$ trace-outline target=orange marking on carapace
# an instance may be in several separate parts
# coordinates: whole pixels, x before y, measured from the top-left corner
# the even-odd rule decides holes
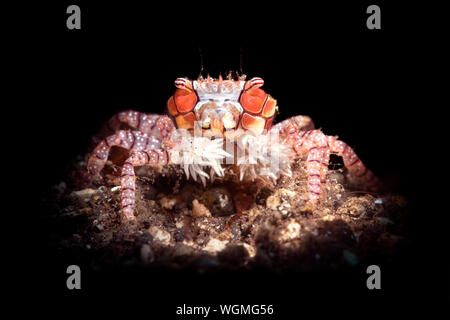
[[[172,96],[171,96],[167,103],[168,110],[171,115],[174,116],[178,115],[178,112],[175,105],[174,101],[174,97]]]
[[[252,113],[257,113],[261,112],[266,96],[266,94],[264,90],[257,88],[251,88],[243,93],[240,100],[241,104],[245,110],[246,110]]]
[[[197,102],[197,98],[196,94],[192,91],[185,90],[181,89],[177,89],[174,95],[175,103],[177,108],[180,113],[185,113],[191,111],[195,106]]]
[[[177,127],[181,129],[193,129],[194,127],[194,123],[196,119],[196,118],[193,112],[190,112],[190,113],[176,117],[176,119]]]
[[[265,129],[267,131],[269,131],[273,120],[273,117],[270,118],[266,120]]]
[[[265,117],[270,117],[274,115],[276,107],[276,100],[274,99],[270,96],[268,96],[268,98],[262,112],[262,115]]]
[[[241,122],[244,129],[248,129],[253,131],[258,134],[263,132],[265,125],[265,119],[262,118],[257,116],[253,116],[247,113],[244,113],[242,117],[242,118]]]

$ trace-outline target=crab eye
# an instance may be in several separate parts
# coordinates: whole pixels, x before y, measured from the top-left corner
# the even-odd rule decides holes
[[[258,88],[263,86],[264,85],[264,81],[262,78],[258,77],[255,77],[248,81],[247,81],[244,87],[245,91],[246,90],[253,88]]]
[[[190,80],[183,78],[177,78],[175,81],[175,85],[178,89],[182,89],[190,91],[192,88],[192,84]]]
[[[259,77],[254,77],[256,78],[252,78],[249,82],[250,82],[250,86],[253,87],[260,87],[264,85],[264,81],[263,79]]]

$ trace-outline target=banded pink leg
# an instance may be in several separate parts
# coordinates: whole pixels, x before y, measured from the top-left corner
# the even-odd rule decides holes
[[[310,117],[306,116],[298,115],[300,116],[295,116],[287,119],[272,126],[271,131],[278,131],[280,135],[280,138],[290,140],[296,140],[299,133],[303,131],[313,130],[315,129],[313,121]],[[293,141],[287,141],[285,142],[291,144]]]
[[[326,177],[330,157],[330,153],[336,153],[343,158],[344,164],[350,175],[358,180],[369,189],[373,190],[377,190],[378,180],[375,176],[362,162],[353,150],[345,143],[332,136],[327,136],[319,130],[303,130],[314,126],[309,117],[301,116],[297,116],[287,119],[272,128],[280,133],[280,139],[285,144],[290,146],[295,153],[295,158],[303,158],[306,154],[306,163],[308,175],[308,186],[309,200],[316,201],[319,199],[322,192],[322,186]]]
[[[347,169],[349,174],[357,180],[361,185],[366,187],[370,191],[379,191],[380,182],[378,178],[373,174],[373,172],[364,165],[353,149],[344,142],[332,136],[328,136],[328,144],[330,147],[330,152],[335,153],[342,157],[344,164]]]
[[[136,179],[134,167],[146,165],[152,166],[165,165],[169,163],[169,155],[167,151],[160,148],[138,151],[132,153],[130,157],[123,163],[121,178],[121,199],[122,213],[129,219],[134,219],[135,189],[135,181]]]
[[[160,135],[165,136],[174,128],[172,121],[168,117],[155,114],[149,114],[138,112],[139,111],[127,110],[129,111],[120,112],[116,114],[107,121],[100,131],[98,135],[93,138],[93,142],[96,146],[104,138],[116,132],[121,128],[122,124],[126,124],[130,127],[148,135]]]
[[[293,144],[293,149],[298,159],[306,155],[306,167],[308,175],[308,186],[309,200],[313,202],[317,201],[320,197],[322,193],[322,186],[325,182],[330,156],[330,151],[327,142],[327,137],[319,130],[311,130],[307,131],[302,131],[297,134],[297,138]]]
[[[116,133],[102,140],[98,146],[94,150],[89,158],[87,167],[88,171],[91,175],[96,175],[102,170],[108,158],[111,147],[116,146],[132,151],[136,151],[156,149],[161,147],[161,139],[154,136],[149,136],[144,134],[139,131],[131,131],[121,130]]]

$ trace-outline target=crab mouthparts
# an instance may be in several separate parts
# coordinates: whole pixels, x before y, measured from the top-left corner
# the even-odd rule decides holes
[[[221,119],[217,119],[217,118],[213,120],[211,124],[211,128],[212,130],[216,130],[222,132],[223,128],[223,123]]]

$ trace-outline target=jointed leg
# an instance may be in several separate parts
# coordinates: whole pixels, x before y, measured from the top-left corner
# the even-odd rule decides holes
[[[297,137],[300,132],[305,131],[314,130],[314,123],[310,117],[306,116],[298,115],[300,116],[295,116],[287,119],[275,125],[271,128],[271,131],[278,131],[280,137],[280,141],[284,141],[288,144],[292,144],[294,140],[297,140]]]
[[[161,147],[161,142],[164,138],[168,137],[175,128],[172,121],[166,116],[144,114],[134,111],[126,111],[117,114],[111,118],[105,127],[107,131],[120,127],[120,123],[125,123],[134,128],[138,129],[138,131],[120,130],[104,139],[100,140],[88,160],[88,171],[93,175],[99,173],[102,169],[107,160],[111,146],[118,146],[133,151],[138,151],[146,149],[153,149]]]
[[[322,186],[325,182],[329,164],[330,154],[325,135],[319,130],[312,130],[308,138],[304,144],[304,148],[308,150],[307,155],[306,163],[308,175],[308,191],[310,196],[309,200],[314,201],[318,200],[322,191]]]
[[[378,186],[378,180],[374,175],[361,161],[352,149],[345,143],[331,136],[326,136],[319,130],[303,130],[314,126],[308,117],[298,116],[286,120],[276,125],[272,130],[278,130],[282,143],[291,147],[296,159],[306,156],[306,163],[308,175],[308,185],[309,199],[314,202],[320,197],[322,186],[325,181],[329,163],[330,153],[336,153],[343,158],[344,164],[350,175],[363,185],[371,190],[377,190]]]
[[[320,197],[321,192],[321,188],[325,180],[328,168],[330,153],[336,153],[342,157],[345,166],[351,178],[355,179],[362,186],[372,191],[377,191],[379,186],[379,181],[376,177],[362,162],[350,146],[342,141],[336,139],[336,137],[324,135],[320,130],[310,130],[312,131],[303,132],[298,135],[298,139],[294,145],[295,152],[299,155],[306,152],[307,156],[308,188],[310,200],[315,201]]]
[[[136,166],[140,166],[147,165],[151,166],[166,165],[169,161],[169,156],[168,152],[159,148],[158,149],[146,150],[133,152],[131,156],[125,161],[122,168],[121,181],[121,205],[123,214],[129,219],[134,219],[133,210],[134,212],[135,196],[135,180],[136,180],[134,168]]]
[[[308,186],[309,200],[313,202],[317,201],[319,199],[322,192],[322,186],[325,182],[328,169],[330,154],[329,148],[327,142],[327,137],[319,130],[311,130],[309,131],[304,131],[297,134],[297,139],[293,145],[294,150],[297,158],[299,158],[306,154],[306,165],[308,176]]]
[[[88,172],[92,175],[98,174],[104,166],[108,158],[111,147],[116,146],[129,150],[132,152],[129,158],[125,161],[122,169],[121,182],[122,191],[121,194],[121,202],[123,213],[130,219],[134,219],[133,213],[135,198],[135,175],[134,166],[148,165],[153,166],[164,165],[169,162],[169,155],[167,151],[162,148],[162,141],[170,136],[170,133],[175,129],[173,123],[167,116],[153,115],[148,115],[133,111],[128,111],[119,113],[109,121],[105,127],[107,131],[112,131],[118,129],[121,123],[127,123],[130,127],[138,129],[138,131],[120,130],[102,140],[97,146],[88,160]]]
[[[131,151],[136,151],[156,149],[161,147],[161,140],[153,136],[149,136],[144,134],[139,131],[129,131],[121,130],[101,141],[99,145],[94,150],[88,161],[87,170],[92,175],[96,175],[101,171],[107,161],[110,150],[112,146],[118,146]]]
[[[328,143],[330,147],[330,152],[335,153],[342,157],[345,166],[348,171],[349,175],[354,178],[363,186],[372,191],[377,191],[379,188],[379,180],[362,162],[351,147],[350,147],[344,142],[332,136],[328,136]]]
[[[168,117],[155,114],[149,114],[138,112],[139,111],[127,110],[129,111],[120,112],[116,114],[105,123],[99,134],[93,138],[93,142],[96,146],[103,138],[112,134],[121,129],[122,123],[145,134],[160,137],[165,137],[169,132],[173,130],[173,123]]]

